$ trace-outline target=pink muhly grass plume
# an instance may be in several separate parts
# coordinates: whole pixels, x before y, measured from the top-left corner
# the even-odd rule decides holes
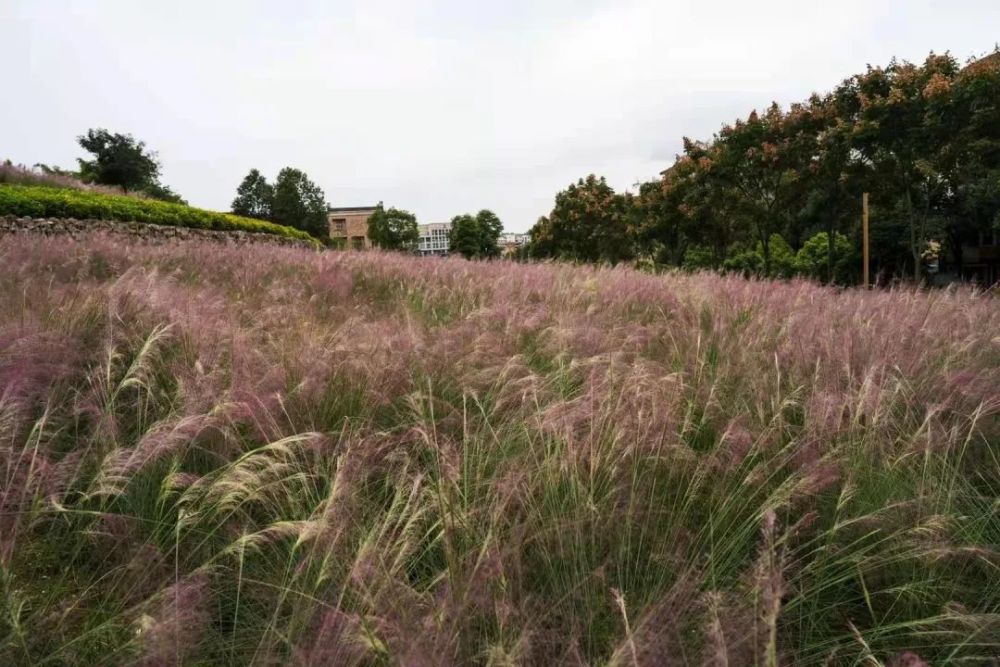
[[[892,657],[886,664],[886,667],[930,667],[930,664],[921,659],[919,655],[911,651],[904,651]]]
[[[172,423],[159,423],[148,430],[134,447],[117,449],[111,452],[104,460],[95,478],[92,494],[98,496],[119,494],[137,472],[157,461],[183,456],[186,449],[196,444],[200,435],[210,430],[219,431],[221,424],[220,419],[209,415],[194,415],[177,420]]]
[[[11,642],[0,643],[0,662],[86,661],[90,638],[101,654],[159,664],[288,660],[301,664],[803,664],[898,660],[908,648],[919,662],[983,659],[993,612],[981,595],[996,557],[990,526],[1000,403],[997,301],[969,291],[836,291],[804,281],[775,282],[701,273],[644,274],[630,269],[422,258],[382,252],[318,252],[299,248],[190,242],[155,245],[119,237],[83,235],[78,239],[0,238],[0,333],[0,586],[11,599]]]
[[[301,642],[295,648],[293,652],[294,664],[304,667],[324,667],[330,665],[364,665],[368,651],[364,642],[361,620],[355,615],[346,613],[336,609],[321,608],[314,621],[306,631]]]
[[[18,165],[0,162],[0,184],[5,184],[52,187],[87,191],[122,196],[126,195],[138,198],[148,198],[142,192],[133,192],[125,193],[121,188],[91,183],[85,183],[69,173],[59,173],[58,168],[48,171],[38,164],[31,168],[24,165]]]
[[[624,642],[615,650],[610,662],[615,665],[662,665],[666,666],[690,664],[695,655],[685,645],[684,636],[694,630],[693,625],[701,615],[701,602],[698,589],[702,582],[702,577],[691,570],[680,574],[675,582],[664,595],[650,605],[637,618],[631,618],[626,598],[619,590],[612,590],[611,594],[626,625],[626,636]]]
[[[142,607],[135,620],[137,642],[142,649],[136,664],[152,666],[185,664],[190,656],[197,655],[200,640],[211,619],[209,615],[209,595],[207,574],[194,574],[171,585],[155,595],[153,599]]]

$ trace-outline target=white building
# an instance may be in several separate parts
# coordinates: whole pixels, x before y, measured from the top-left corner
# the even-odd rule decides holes
[[[436,223],[422,224],[418,225],[419,238],[418,245],[418,249],[421,255],[447,255],[449,248],[449,239],[451,228],[451,222]]]
[[[499,246],[520,246],[530,242],[530,235],[526,233],[502,232],[499,237],[498,242]]]
[[[522,247],[530,242],[530,235],[525,233],[504,232],[499,235],[498,242],[501,252],[505,256],[510,256],[516,253]]]

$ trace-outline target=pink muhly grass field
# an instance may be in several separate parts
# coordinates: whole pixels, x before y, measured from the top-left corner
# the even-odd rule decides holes
[[[803,281],[769,282],[705,274],[648,275],[631,270],[463,260],[196,242],[154,247],[94,235],[79,242],[11,235],[0,243],[0,664],[595,665],[988,664],[1000,651],[1000,301],[972,290],[836,291]]]

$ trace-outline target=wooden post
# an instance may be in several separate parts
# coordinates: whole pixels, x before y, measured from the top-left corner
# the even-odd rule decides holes
[[[868,197],[868,193],[864,192],[862,197],[863,249],[863,284],[865,289],[869,289],[869,279],[870,273],[869,266],[869,220]]]

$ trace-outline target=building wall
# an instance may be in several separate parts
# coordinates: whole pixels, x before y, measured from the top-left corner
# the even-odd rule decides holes
[[[447,255],[449,247],[449,236],[451,228],[451,222],[446,222],[442,223],[431,223],[418,225],[419,240],[418,241],[418,250],[421,255]]]
[[[523,233],[513,233],[507,232],[501,234],[498,240],[498,243],[504,256],[508,256],[514,254],[520,248],[530,241],[530,235]]]
[[[364,209],[334,209],[328,212],[329,233],[331,239],[336,240],[341,239],[344,247],[348,249],[368,249],[372,245],[367,233],[367,224],[369,218],[375,210],[373,207]]]

